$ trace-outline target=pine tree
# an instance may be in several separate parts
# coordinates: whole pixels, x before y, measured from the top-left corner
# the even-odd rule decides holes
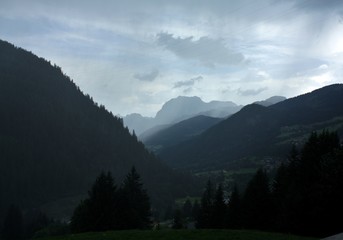
[[[197,218],[196,227],[199,228],[211,228],[213,225],[213,214],[214,194],[214,190],[212,182],[208,180],[206,188],[201,199],[201,203],[198,216]]]
[[[224,193],[222,185],[220,183],[216,191],[213,206],[213,228],[223,228],[225,225],[225,218],[227,210],[227,206],[226,206],[224,197]]]
[[[146,191],[143,187],[140,177],[134,166],[130,171],[123,183],[123,185],[120,191],[120,220],[120,227],[124,229],[143,229],[150,228],[151,224],[151,219],[150,221],[151,213],[150,201]]]
[[[268,177],[265,171],[261,169],[259,169],[249,183],[244,194],[243,203],[244,212],[243,217],[243,226],[250,229],[269,230],[271,223],[271,209],[272,205],[271,196]]]
[[[70,225],[71,232],[76,233],[91,231],[91,224],[92,224],[89,211],[89,199],[85,199],[87,200],[82,200],[79,204],[75,209],[72,216],[71,220]]]
[[[277,171],[276,175],[275,175],[272,187],[272,197],[274,209],[275,211],[273,221],[274,221],[273,226],[274,230],[279,231],[283,231],[289,228],[289,225],[293,223],[290,222],[290,214],[294,214],[290,212],[290,206],[288,206],[291,193],[290,188],[291,190],[291,180],[289,172],[289,168],[285,164],[281,164]]]
[[[291,154],[291,159],[288,165],[281,165],[275,177],[273,188],[273,197],[275,205],[275,219],[277,231],[291,232],[295,234],[310,235],[320,237],[331,235],[343,231],[343,228],[340,222],[336,220],[343,215],[343,209],[342,205],[343,199],[343,150],[339,143],[339,139],[337,133],[331,133],[326,130],[321,133],[312,133],[308,140],[301,151],[301,154]]]
[[[302,149],[300,158],[299,165],[290,171],[294,177],[292,180],[291,188],[292,197],[290,201],[291,210],[295,210],[295,213],[290,220],[294,222],[291,231],[302,234],[309,234],[320,237],[332,233],[334,228],[343,230],[337,226],[334,221],[330,221],[334,215],[339,216],[343,214],[341,205],[336,201],[341,198],[338,193],[342,191],[336,188],[338,180],[332,176],[338,176],[337,171],[340,175],[343,174],[339,170],[343,160],[336,161],[336,154],[340,148],[340,143],[337,133],[325,131],[319,133],[313,132]],[[323,218],[328,220],[322,223]]]
[[[236,184],[234,187],[229,200],[227,213],[226,222],[226,226],[231,229],[236,229],[240,228],[242,223],[241,221],[242,207],[241,209],[242,202],[241,204],[241,199],[239,191]]]
[[[73,232],[100,231],[112,230],[116,228],[118,220],[116,214],[117,216],[117,192],[115,184],[110,172],[106,174],[102,172],[96,180],[92,188],[89,192],[89,198],[81,202],[74,212],[71,222],[71,227]]]

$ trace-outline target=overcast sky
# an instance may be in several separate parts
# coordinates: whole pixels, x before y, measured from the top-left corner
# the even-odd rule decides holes
[[[63,71],[86,93],[115,114],[125,115],[134,112],[147,116],[153,116],[163,103],[172,98],[179,96],[200,96],[204,101],[219,100],[233,101],[239,104],[246,104],[276,95],[292,97],[329,84],[343,82],[343,0],[337,0],[186,0],[58,0],[0,0],[0,38],[28,50],[62,67]]]

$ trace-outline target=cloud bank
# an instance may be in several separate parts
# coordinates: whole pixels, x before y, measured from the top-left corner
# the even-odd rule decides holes
[[[288,1],[272,0],[244,0],[238,1],[216,0],[176,0],[172,1],[150,0],[105,1],[99,2],[88,0],[62,0],[58,1],[42,0],[2,0],[0,11],[0,38],[11,42],[49,60],[62,68],[84,92],[116,114],[124,115],[135,112],[153,117],[163,103],[179,95],[189,94],[196,95],[206,101],[217,100],[233,101],[239,104],[246,104],[275,95],[290,97],[330,84],[343,81],[343,0],[292,0]]]
[[[159,33],[157,36],[157,43],[162,46],[166,49],[172,52],[177,56],[183,59],[195,60],[205,65],[210,66],[214,66],[219,64],[224,65],[240,64],[244,60],[244,56],[240,53],[235,52],[227,47],[222,40],[218,39],[212,39],[208,37],[202,37],[195,41],[193,36],[191,36],[186,38],[174,37],[173,34],[163,33]]]

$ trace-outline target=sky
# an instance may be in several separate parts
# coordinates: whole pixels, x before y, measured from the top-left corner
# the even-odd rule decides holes
[[[133,112],[153,117],[165,102],[178,96],[198,96],[207,102],[212,100],[229,101],[244,105],[276,95],[293,97],[333,83],[343,83],[343,0],[169,0],[8,0],[0,0],[0,39],[8,41],[58,65],[83,91],[116,115],[124,116]]]

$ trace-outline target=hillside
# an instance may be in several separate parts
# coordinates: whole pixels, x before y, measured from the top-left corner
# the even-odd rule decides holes
[[[269,164],[274,161],[278,161],[286,156],[293,143],[302,144],[311,131],[324,129],[337,130],[342,136],[343,130],[343,108],[340,106],[343,101],[343,84],[336,84],[319,89],[310,93],[286,100],[271,106],[267,107],[255,104],[249,105],[227,119],[214,126],[196,138],[187,142],[165,149],[160,153],[160,157],[170,165],[176,168],[184,168],[191,169],[195,171],[224,169],[239,169],[243,167],[249,168]]]
[[[200,115],[202,116],[197,116],[180,122],[168,127],[166,127],[158,131],[158,129],[155,133],[149,134],[147,138],[141,137],[144,144],[150,149],[156,152],[158,152],[165,148],[175,145],[199,135],[207,129],[211,127],[224,119],[210,117]]]
[[[175,197],[190,194],[193,188],[192,179],[188,176],[174,172],[158,160],[123,126],[122,119],[115,117],[103,107],[94,102],[90,96],[85,96],[77,86],[56,66],[52,66],[49,62],[22,49],[17,48],[6,42],[0,40],[0,110],[2,114],[0,122],[0,217],[11,203],[18,205],[23,209],[45,206],[52,202],[56,211],[68,215],[74,206],[62,210],[58,208],[58,201],[63,199],[63,205],[71,205],[79,203],[67,199],[79,199],[86,194],[90,186],[101,171],[111,171],[118,185],[131,167],[135,164],[151,197],[155,207],[167,204]]]

